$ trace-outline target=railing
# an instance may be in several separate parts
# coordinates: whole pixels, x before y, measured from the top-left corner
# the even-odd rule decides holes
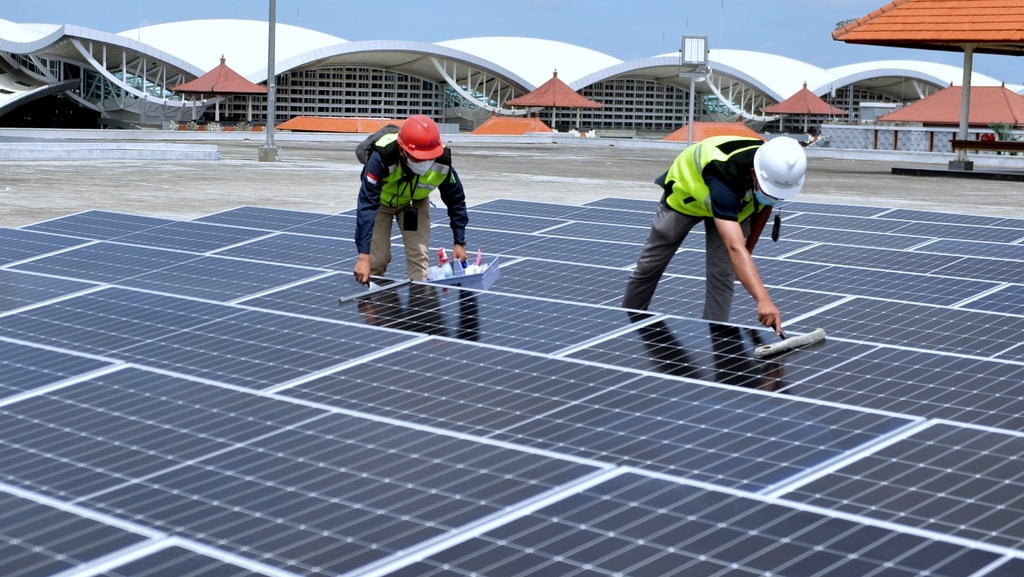
[[[1024,152],[1024,141],[1008,140],[968,140],[952,139],[951,146],[953,151],[963,150],[986,151],[1009,152]]]

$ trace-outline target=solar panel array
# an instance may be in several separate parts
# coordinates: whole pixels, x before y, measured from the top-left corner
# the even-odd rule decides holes
[[[468,248],[500,257],[501,277],[489,291],[417,283],[386,286],[406,273],[399,241],[384,290],[370,294],[352,281],[354,216],[241,206],[187,222],[95,210],[0,232],[0,566],[4,577],[407,576],[914,575],[996,577],[1024,574],[1024,219],[965,216],[901,209],[797,202],[786,205],[781,241],[760,240],[754,258],[793,335],[826,328],[828,341],[766,360],[753,357],[753,348],[778,338],[759,326],[747,296],[739,289],[731,323],[703,322],[703,231],[695,230],[671,264],[649,311],[628,313],[617,305],[656,205],[654,201],[607,198],[578,207],[508,199],[472,206]],[[449,238],[442,210],[435,210],[435,243]]]

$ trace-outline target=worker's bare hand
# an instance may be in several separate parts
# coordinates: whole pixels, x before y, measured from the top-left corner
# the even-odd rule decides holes
[[[467,259],[467,254],[464,246],[459,244],[454,244],[452,251],[452,260],[458,260],[464,263]]]
[[[356,282],[362,284],[366,284],[369,282],[370,274],[370,258],[368,254],[360,254],[354,267],[353,271]]]
[[[772,301],[766,300],[758,303],[757,309],[758,319],[761,324],[774,330],[776,334],[782,334],[782,327],[781,314]]]

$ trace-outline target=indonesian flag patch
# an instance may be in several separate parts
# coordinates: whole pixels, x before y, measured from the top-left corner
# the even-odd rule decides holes
[[[365,177],[367,182],[371,184],[372,185],[377,185],[379,180],[377,176],[375,174],[367,172]]]

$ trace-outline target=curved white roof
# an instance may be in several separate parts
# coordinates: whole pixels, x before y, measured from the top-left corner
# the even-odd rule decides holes
[[[59,29],[60,25],[46,24],[21,24],[6,20],[0,18],[0,39],[18,43],[31,42],[44,37]]]
[[[221,56],[225,57],[228,66],[251,81],[266,81],[268,45],[268,25],[266,21],[230,19],[206,19],[159,24],[120,32],[119,36],[134,40],[174,55],[204,71],[211,70],[219,64]],[[348,41],[338,37],[291,25],[276,23],[275,60],[279,62],[307,52]],[[254,78],[261,70],[264,78]]]
[[[865,79],[883,76],[905,76],[924,79],[932,79],[938,83],[959,85],[963,84],[963,68],[940,63],[912,60],[879,60],[845,65],[828,69],[835,74],[842,84]],[[974,71],[971,78],[971,86],[998,86],[1003,84],[998,80]]]
[[[621,63],[621,60],[600,52],[574,45],[556,41],[524,37],[477,37],[442,41],[435,44],[475,55],[514,72],[532,84],[536,88],[551,78],[553,73],[557,69],[559,79],[568,84],[595,71]]]

